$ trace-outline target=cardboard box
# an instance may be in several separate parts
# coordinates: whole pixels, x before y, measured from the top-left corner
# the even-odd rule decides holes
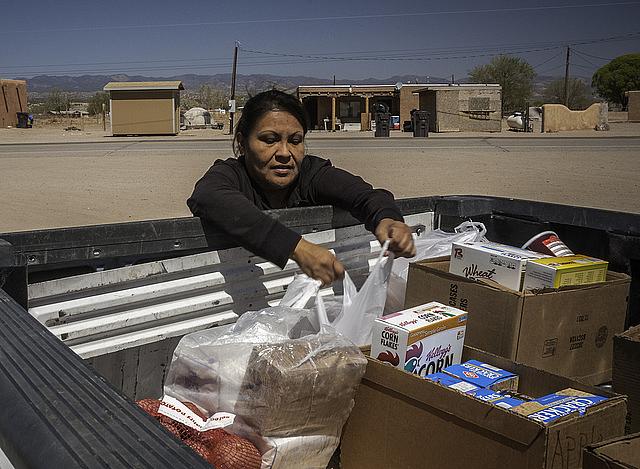
[[[623,435],[626,410],[626,397],[617,395],[465,346],[463,360],[476,359],[516,373],[520,378],[520,391],[533,396],[541,396],[560,389],[572,388],[609,397],[606,401],[587,409],[583,415],[571,414],[545,425],[476,398],[450,389],[369,358],[366,372],[356,395],[354,408],[344,429],[341,447],[342,469],[387,469],[391,468],[420,469],[427,467],[461,469],[476,468],[569,469],[581,467],[583,446]]]
[[[467,319],[467,312],[434,301],[376,319],[373,327],[371,355],[400,369],[404,369],[422,376],[440,371],[447,366],[460,363]]]
[[[587,446],[584,450],[583,465],[583,469],[621,469],[640,468],[640,433],[610,440],[594,445]]]
[[[521,287],[527,261],[531,259],[540,259],[548,256],[535,252],[498,243],[484,242],[467,242],[465,243],[453,243],[449,271],[454,274],[471,279],[479,279],[490,280],[511,289],[518,291]]]
[[[624,274],[609,272],[605,283],[582,286],[566,287],[558,290],[533,292],[517,292],[499,285],[470,280],[449,273],[449,260],[437,259],[410,264],[406,297],[406,307],[434,300],[469,311],[465,344],[542,369],[595,384],[609,381],[611,377],[614,335],[623,332],[627,308],[630,277]]]
[[[550,288],[558,288],[573,285],[583,285],[603,282],[606,278],[608,266],[608,262],[598,259],[582,255],[560,257],[531,260],[527,265],[523,283],[523,290]]]
[[[640,326],[636,326],[614,337],[613,370],[613,388],[616,393],[624,394],[628,396],[628,404],[627,433],[633,433],[640,432]]]

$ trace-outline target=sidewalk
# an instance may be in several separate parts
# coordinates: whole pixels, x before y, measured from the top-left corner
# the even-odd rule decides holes
[[[231,140],[231,136],[226,134],[226,130],[198,129],[183,131],[174,136],[144,136],[114,137],[101,129],[90,129],[83,131],[72,130],[67,132],[62,128],[41,128],[37,127],[29,129],[6,128],[0,129],[0,144],[41,144],[64,143],[111,143],[157,141],[198,141],[211,140],[222,141]],[[551,133],[540,133],[539,128],[532,133],[516,132],[504,129],[500,132],[464,132],[430,133],[428,139],[493,138],[604,138],[627,137],[640,137],[640,123],[620,122],[611,122],[609,131],[582,130]],[[374,139],[374,131],[339,131],[335,132],[319,131],[310,131],[306,137],[310,139]],[[397,131],[391,131],[390,138],[413,138],[412,133]]]

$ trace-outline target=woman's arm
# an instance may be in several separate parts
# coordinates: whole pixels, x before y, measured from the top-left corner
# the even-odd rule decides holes
[[[388,239],[390,240],[390,250],[399,256],[410,257],[415,256],[415,248],[410,228],[406,225],[392,194],[384,189],[375,189],[360,177],[333,166],[329,163],[320,168],[310,183],[310,194],[314,203],[334,205],[349,211],[352,215],[365,224],[366,228],[375,234],[378,240],[382,243]]]

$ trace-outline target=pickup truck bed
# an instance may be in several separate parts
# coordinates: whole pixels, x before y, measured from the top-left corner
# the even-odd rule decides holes
[[[133,399],[158,395],[175,344],[185,332],[232,321],[244,311],[277,302],[292,277],[295,264],[282,271],[247,253],[219,234],[204,232],[198,219],[188,218],[0,234],[0,395],[7,404],[0,411],[0,447],[15,468],[88,467],[210,467],[132,404]],[[447,196],[400,200],[400,207],[418,232],[438,227],[449,230],[467,218],[486,223],[490,240],[519,245],[542,230],[555,230],[572,250],[609,260],[611,269],[632,275],[628,325],[640,323],[640,215],[518,200],[471,196]],[[375,256],[376,243],[349,214],[325,206],[275,211],[271,214],[293,228],[334,249],[361,282],[367,275],[370,259]],[[165,304],[164,315],[153,315]]]

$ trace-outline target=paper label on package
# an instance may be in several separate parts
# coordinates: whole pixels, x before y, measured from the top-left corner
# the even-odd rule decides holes
[[[224,412],[220,412],[213,414],[210,418],[206,420],[203,426],[201,431],[223,428],[229,426],[233,424],[235,419],[235,414]]]
[[[158,412],[159,413],[166,416],[191,428],[196,430],[200,430],[204,424],[204,420],[192,411],[180,401],[172,397],[164,395],[159,407]]]
[[[205,420],[195,413],[180,401],[170,396],[164,395],[157,412],[200,432],[214,429],[223,428],[233,424],[235,419],[235,415],[227,412],[218,412]]]
[[[461,382],[448,386],[448,387],[465,393],[477,390],[477,386],[474,386],[473,384],[462,381],[459,381]]]

